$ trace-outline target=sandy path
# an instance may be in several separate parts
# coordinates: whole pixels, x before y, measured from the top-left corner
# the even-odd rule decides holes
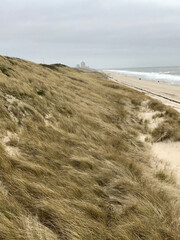
[[[146,93],[147,95],[159,100],[163,103],[174,108],[175,109],[180,112],[180,85],[170,85],[166,83],[153,81],[151,80],[147,80],[143,79],[139,80],[139,78],[126,76],[118,73],[114,73],[109,71],[103,71],[110,79],[114,81],[125,85],[140,91]]]

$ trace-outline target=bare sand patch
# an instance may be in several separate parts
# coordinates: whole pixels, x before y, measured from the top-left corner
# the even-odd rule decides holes
[[[165,165],[167,165],[175,172],[177,177],[178,183],[180,183],[180,142],[158,142],[160,143],[156,143],[152,144],[152,152],[156,158],[157,158],[163,161]]]
[[[9,155],[13,157],[14,156],[18,156],[20,153],[19,148],[15,146],[12,146],[8,145],[11,140],[13,139],[17,141],[19,141],[19,138],[17,134],[15,133],[13,133],[9,131],[7,131],[7,134],[1,138],[2,143],[6,151]]]
[[[143,121],[147,121],[148,122],[148,126],[150,129],[151,130],[152,130],[158,127],[159,124],[165,120],[161,117],[162,118],[154,118],[154,116],[159,112],[157,111],[150,111],[148,112],[142,112],[139,114],[139,118],[145,120]]]
[[[152,166],[158,169],[163,169],[167,167],[168,167],[169,171],[175,173],[177,178],[178,183],[180,183],[180,142],[173,142],[169,141],[165,142],[153,142],[150,134],[146,135],[147,134],[143,134],[139,136],[140,141],[144,142],[148,142],[149,145],[152,153],[153,158],[152,156],[153,161]],[[159,117],[158,118],[160,112],[156,111],[152,111],[152,110],[148,108],[148,101],[143,101],[142,106],[139,114],[138,117],[144,121],[147,121],[147,125],[150,131],[152,131],[156,128],[164,121],[164,117]]]
[[[157,129],[158,125],[164,121],[164,117],[158,117],[161,116],[161,112],[159,111],[155,111],[151,110],[148,106],[149,100],[146,100],[142,102],[142,105],[140,111],[138,115],[139,119],[143,121],[145,123],[146,121],[147,126],[151,133],[156,127]],[[140,140],[144,142],[147,140],[145,139],[149,139],[150,142],[151,140],[151,135],[149,134],[143,134],[141,135],[140,136]]]
[[[19,153],[19,148],[10,146],[6,146],[5,148],[7,152],[10,156],[17,156],[21,153]]]

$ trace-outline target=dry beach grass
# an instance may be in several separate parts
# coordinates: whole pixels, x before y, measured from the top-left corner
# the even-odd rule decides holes
[[[174,181],[170,181],[171,177],[167,172],[158,173],[150,167],[151,155],[145,144],[138,139],[140,134],[151,134],[154,142],[163,132],[163,126],[155,132],[151,132],[138,116],[142,104],[147,98],[144,94],[110,81],[101,74],[93,71],[74,69],[59,64],[53,65],[40,65],[14,58],[0,57],[0,209],[0,239],[41,240],[49,239],[76,240],[93,240],[97,239],[108,240],[151,240],[180,239],[180,211],[179,190]],[[162,113],[165,120],[162,124],[170,124],[170,129],[166,138],[179,140],[179,134],[176,135],[180,127],[179,114],[159,103],[151,100],[149,104],[150,108],[156,110],[162,107]]]

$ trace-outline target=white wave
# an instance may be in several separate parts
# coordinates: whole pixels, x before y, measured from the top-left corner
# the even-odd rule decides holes
[[[166,82],[170,84],[173,84],[180,85],[180,76],[178,75],[167,74],[163,73],[149,72],[138,72],[134,71],[118,70],[107,70],[109,71],[122,74],[124,75],[137,77],[151,80]]]

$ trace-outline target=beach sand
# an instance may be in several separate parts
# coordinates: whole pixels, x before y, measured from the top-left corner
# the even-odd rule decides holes
[[[162,103],[167,105],[175,109],[180,112],[180,85],[170,85],[166,83],[161,82],[157,82],[152,80],[138,79],[140,78],[126,76],[118,73],[114,73],[109,71],[103,71],[111,80],[116,82],[146,93],[150,97],[160,100]],[[169,166],[169,170],[175,173],[177,178],[177,182],[180,186],[180,142],[159,142],[150,144],[152,155],[159,163],[159,165],[165,166]],[[150,115],[152,118],[153,114],[152,112],[144,112],[144,120],[146,120],[145,118]],[[150,125],[154,126],[153,123],[150,119]]]
[[[103,74],[104,72],[110,79],[114,81],[125,85],[140,91],[144,92],[149,96],[156,99],[160,100],[163,103],[169,106],[170,106],[180,112],[180,85],[171,85],[163,82],[159,82],[151,80],[147,80],[143,79],[139,80],[139,78],[126,76],[121,74],[103,70]]]

